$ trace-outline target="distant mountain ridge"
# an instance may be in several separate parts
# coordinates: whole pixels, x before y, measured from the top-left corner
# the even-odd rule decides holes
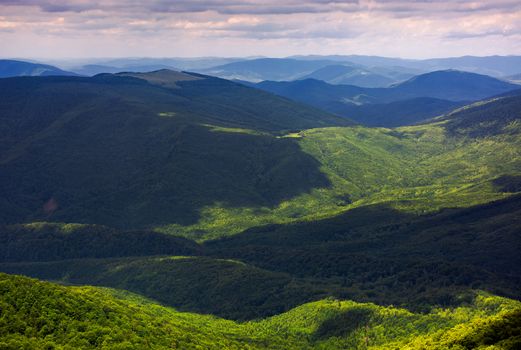
[[[348,117],[360,123],[375,126],[397,126],[420,121],[446,112],[469,101],[475,101],[514,90],[519,89],[520,85],[514,84],[483,75],[452,70],[447,70],[423,74],[387,88],[365,88],[349,85],[332,85],[322,81],[311,79],[288,82],[265,81],[252,86],[298,101],[303,102],[336,114]],[[394,112],[392,117],[385,117],[385,113]],[[380,121],[376,120],[378,116],[385,118]]]
[[[521,56],[468,56],[441,58],[419,59],[408,59],[377,56],[357,55],[310,55],[306,56],[291,56],[291,58],[303,60],[329,60],[339,62],[347,61],[368,67],[390,67],[394,66],[407,67],[410,69],[419,69],[425,72],[452,69],[472,72],[480,74],[490,75],[496,77],[501,77],[521,73]]]
[[[317,79],[333,84],[354,85],[362,87],[385,87],[398,81],[382,74],[378,74],[366,69],[353,66],[343,65],[330,65],[319,69],[301,78],[302,79]]]
[[[324,67],[334,62],[328,60],[304,61],[292,59],[272,58],[260,58],[258,59],[234,62],[223,65],[201,70],[202,73],[218,76],[227,79],[234,79],[251,81],[274,80],[292,80],[297,79],[320,68]]]
[[[43,64],[14,60],[0,60],[0,78],[23,76],[74,76],[78,74],[66,71],[65,71],[53,66]]]

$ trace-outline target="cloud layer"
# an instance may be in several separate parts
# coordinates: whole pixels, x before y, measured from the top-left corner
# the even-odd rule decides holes
[[[467,54],[481,55],[496,54],[521,54],[521,2],[517,0],[474,1],[450,0],[277,0],[154,0],[145,2],[136,0],[0,0],[0,56],[51,57],[166,56],[240,56],[257,55],[280,56],[295,54],[349,54],[354,53],[409,57],[453,56]]]

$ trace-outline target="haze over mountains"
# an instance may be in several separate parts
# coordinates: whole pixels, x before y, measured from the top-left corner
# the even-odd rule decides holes
[[[509,77],[520,73],[521,61],[521,56],[498,56],[478,57],[472,56],[419,60],[357,55],[311,56],[294,56],[286,58],[224,58],[212,57],[190,58],[132,58],[110,59],[54,60],[52,64],[81,75],[95,75],[101,73],[115,73],[125,71],[141,72],[165,69],[192,71],[217,76],[228,79],[235,79],[256,82],[267,80],[283,81],[307,78],[314,78],[335,84],[357,85],[367,87],[384,87],[390,84],[403,81],[420,74],[434,71],[451,69],[476,73],[501,78]],[[10,76],[15,76],[17,72],[13,72]]]
[[[378,126],[397,126],[411,124],[442,114],[469,101],[473,101],[500,94],[509,91],[519,89],[521,86],[479,74],[451,70],[433,72],[420,75],[387,88],[363,88],[351,85],[333,85],[313,79],[300,80],[291,82],[281,82],[265,81],[252,86],[305,103],[318,107],[336,114],[348,117],[365,125]]]
[[[28,62],[16,60],[0,60],[0,78],[12,77],[21,76],[64,76],[77,75],[77,74],[70,72],[65,71],[53,66],[49,65]]]

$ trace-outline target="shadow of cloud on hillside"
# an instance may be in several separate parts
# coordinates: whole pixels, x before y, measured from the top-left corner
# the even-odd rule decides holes
[[[498,191],[503,192],[511,192],[509,193],[521,192],[521,175],[506,175],[497,178],[492,181],[492,183]]]
[[[268,270],[288,273],[297,278],[317,279],[331,284],[330,295],[340,299],[350,299],[362,302],[372,302],[382,305],[401,305],[415,311],[428,311],[433,305],[444,306],[460,305],[471,299],[475,290],[484,290],[495,294],[517,299],[521,298],[519,291],[521,287],[519,245],[521,194],[506,199],[466,208],[445,209],[439,212],[425,215],[417,215],[400,211],[386,205],[373,205],[354,209],[335,217],[317,221],[296,223],[284,225],[271,225],[249,229],[241,234],[204,243],[207,253],[215,257],[236,259]]]
[[[347,337],[358,329],[367,325],[373,313],[372,310],[361,308],[353,308],[349,310],[341,312],[336,315],[326,319],[318,328],[313,335],[317,340],[326,339],[333,337]]]
[[[109,111],[113,117],[93,124],[114,130],[109,134],[81,128],[81,121],[76,121],[72,135],[49,138],[2,169],[2,191],[11,199],[11,207],[25,208],[20,215],[8,219],[5,223],[12,223],[38,220],[102,224],[120,228],[139,228],[170,224],[190,225],[200,221],[200,209],[218,203],[225,207],[274,207],[284,201],[317,188],[325,188],[331,185],[328,179],[320,170],[320,163],[310,155],[303,152],[296,140],[263,134],[216,131],[211,128],[174,118],[143,118],[133,114],[119,115],[120,111]],[[44,206],[51,198],[57,206],[50,215]],[[88,116],[93,119],[103,116]]]
[[[4,234],[10,254],[7,263],[0,263],[0,271],[81,284],[91,284],[130,290],[183,311],[209,313],[222,317],[243,320],[261,318],[281,313],[304,303],[327,297],[403,307],[416,311],[428,311],[433,306],[454,306],[472,302],[476,290],[482,290],[516,299],[520,299],[521,273],[519,245],[521,195],[464,209],[448,209],[435,214],[418,216],[398,211],[384,205],[361,207],[329,219],[284,225],[272,225],[249,229],[242,234],[201,244],[159,233],[119,232],[108,228],[84,227],[66,235],[55,231],[62,226],[44,224],[34,228],[12,227]],[[347,334],[365,325],[370,315],[361,310],[343,314],[322,325],[313,336],[318,339]],[[205,256],[180,259],[158,259],[156,254],[175,255],[184,254]]]

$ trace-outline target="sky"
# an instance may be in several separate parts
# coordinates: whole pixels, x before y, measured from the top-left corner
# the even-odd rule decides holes
[[[74,0],[0,0],[0,57],[20,58],[145,57],[184,57],[207,56],[234,57],[259,56],[279,57],[310,54],[361,54],[411,58],[443,57],[469,55],[521,55],[521,0],[464,1],[458,0],[273,0]]]

